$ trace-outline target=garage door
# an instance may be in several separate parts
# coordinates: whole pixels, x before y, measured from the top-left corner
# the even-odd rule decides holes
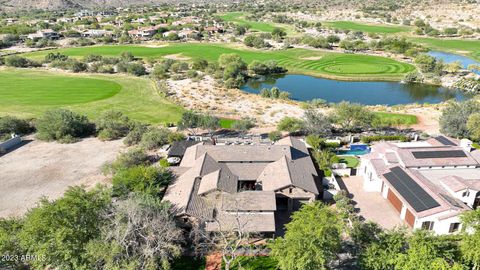
[[[405,220],[410,227],[413,228],[415,221],[415,217],[411,211],[408,208],[406,209]]]
[[[398,212],[401,212],[402,208],[402,203],[398,197],[389,189],[388,191],[387,198],[393,206]]]

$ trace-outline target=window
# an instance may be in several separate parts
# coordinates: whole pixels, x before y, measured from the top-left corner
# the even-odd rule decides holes
[[[422,229],[427,230],[432,230],[434,225],[434,222],[432,221],[426,221],[422,223]]]
[[[466,191],[462,193],[462,197],[468,197],[470,195],[469,190],[466,190]]]
[[[450,224],[449,233],[453,233],[458,231],[460,227],[460,223],[452,223]]]
[[[292,194],[293,190],[293,188],[289,188],[289,194]]]

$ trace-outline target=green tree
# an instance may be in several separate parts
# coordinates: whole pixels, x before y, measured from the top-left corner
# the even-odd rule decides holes
[[[325,142],[325,140],[319,136],[317,135],[311,134],[306,136],[306,143],[310,145],[314,150],[320,150],[322,146]]]
[[[134,269],[157,270],[171,269],[170,262],[181,255],[182,248],[183,234],[182,230],[176,226],[176,222],[171,214],[169,205],[161,202],[158,198],[138,195],[129,197],[125,200],[121,200],[114,204],[110,211],[112,214],[108,216],[107,224],[104,227],[101,239],[89,242],[84,256],[90,260],[91,269]]]
[[[467,121],[472,114],[480,113],[480,105],[478,101],[472,100],[468,100],[463,102],[451,102],[442,110],[442,114],[439,121],[440,123],[440,131],[444,134],[455,137],[460,138],[464,138],[469,137],[470,133],[467,125]]]
[[[216,130],[220,128],[220,119],[214,116],[208,115],[201,115],[200,118],[200,127],[203,129],[207,130],[210,135]]]
[[[139,194],[144,194],[152,196],[159,196],[166,185],[171,181],[172,177],[170,171],[160,168],[149,166],[144,166],[140,165],[129,168],[121,169],[113,176],[112,181],[113,195],[119,197],[126,197],[132,192]]]
[[[191,134],[196,135],[198,131],[202,124],[202,119],[201,115],[193,111],[185,111],[184,113],[183,111],[181,118],[177,124],[179,130],[188,130]]]
[[[472,266],[471,270],[476,270],[480,269],[480,212],[480,208],[477,208],[476,210],[464,212],[464,214],[460,217],[463,223],[462,236],[462,240],[460,245],[460,249],[462,254],[462,258],[468,263]]]
[[[7,257],[16,258],[21,258],[22,255],[26,254],[25,250],[21,247],[18,238],[18,234],[21,230],[22,226],[22,220],[16,219],[4,219],[0,218],[0,252],[1,256],[5,256],[3,260],[0,263],[0,267],[4,267],[8,270],[10,266],[13,269],[28,269],[24,262],[20,260],[10,260],[6,259]]]
[[[65,192],[64,196],[55,201],[49,201],[45,198],[40,201],[38,207],[32,209],[27,213],[21,230],[18,235],[21,245],[29,254],[33,254],[42,259],[29,261],[35,269],[44,269],[48,267],[52,267],[60,269],[85,269],[86,261],[83,255],[88,242],[100,236],[100,229],[103,223],[102,216],[103,212],[110,206],[110,194],[109,190],[100,187],[88,192],[81,187],[71,187]]]
[[[444,68],[446,72],[453,73],[457,73],[461,68],[462,70],[462,65],[460,61],[454,61],[456,62],[449,63],[444,65]]]
[[[321,169],[325,171],[329,171],[334,163],[338,163],[339,159],[334,153],[327,149],[323,150],[313,152],[313,156],[319,167]]]
[[[468,117],[467,124],[467,128],[471,138],[474,140],[480,141],[480,112],[472,114]]]
[[[278,261],[280,269],[287,270],[321,270],[328,269],[328,264],[336,258],[336,254],[340,249],[341,240],[342,224],[337,215],[333,210],[319,202],[304,204],[300,210],[293,213],[291,222],[286,225],[286,232],[284,237],[278,237],[272,245],[270,246],[272,250],[271,255]]]
[[[454,262],[457,258],[455,258],[455,252],[451,252],[455,247],[456,243],[453,243],[445,238],[434,236],[431,232],[422,230],[417,230],[407,239],[408,247],[407,252],[398,255],[396,266],[396,269],[415,270],[446,269],[450,269],[451,265],[450,262]]]
[[[346,130],[352,130],[359,129],[371,126],[374,119],[374,114],[368,110],[364,105],[346,102],[341,102],[335,106],[333,120],[342,128]]]
[[[359,257],[359,262],[362,269],[371,270],[375,270],[396,269],[395,267],[397,260],[398,256],[402,253],[406,246],[406,240],[405,231],[401,230],[393,230],[391,231],[386,231],[379,233],[378,237],[372,239],[378,238],[372,243],[364,243],[368,245],[361,253]]]
[[[426,54],[421,54],[417,56],[414,61],[419,67],[421,71],[426,73],[430,73],[434,71],[437,63],[436,58]]]
[[[322,113],[315,110],[306,110],[304,114],[303,121],[305,126],[304,128],[306,132],[305,133],[325,136],[330,134],[332,128],[330,119],[325,115]]]
[[[65,109],[54,109],[46,112],[40,117],[36,123],[36,127],[38,132],[37,136],[39,139],[48,141],[55,140],[62,142],[73,142],[78,138],[84,137],[92,134],[94,130],[94,126],[89,121],[87,117]]]

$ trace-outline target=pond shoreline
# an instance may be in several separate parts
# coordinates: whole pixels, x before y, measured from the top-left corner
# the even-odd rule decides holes
[[[261,89],[265,88],[269,89],[276,87],[283,91],[289,92],[293,100],[302,101],[308,101],[314,99],[322,99],[329,103],[337,103],[342,101],[346,101],[368,105],[385,105],[389,106],[413,104],[418,103],[428,103],[437,104],[451,99],[464,100],[466,97],[463,93],[455,89],[425,84],[408,84],[397,82],[373,81],[344,81],[321,78],[300,74],[288,74],[269,76],[258,79],[251,80],[239,89],[249,93],[259,94]]]

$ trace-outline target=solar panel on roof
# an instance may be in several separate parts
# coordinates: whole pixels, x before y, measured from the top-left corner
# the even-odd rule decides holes
[[[426,210],[440,206],[440,204],[434,199],[421,187],[402,169],[399,167],[393,167],[390,172],[383,175],[390,183],[400,194],[417,212],[421,212]]]
[[[456,158],[467,157],[467,155],[461,150],[451,150],[447,151],[420,151],[412,152],[413,156],[418,159],[437,158]]]
[[[451,146],[456,146],[456,144],[447,138],[443,136],[437,136],[439,137],[435,137],[435,139],[444,145]]]

